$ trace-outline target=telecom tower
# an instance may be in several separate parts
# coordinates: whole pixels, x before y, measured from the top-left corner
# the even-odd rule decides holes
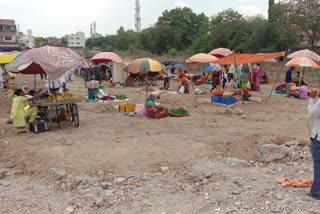
[[[140,11],[141,7],[140,4],[140,0],[136,0],[136,5],[135,12],[136,10],[135,17],[135,24],[136,32],[140,32],[141,28],[141,18]]]

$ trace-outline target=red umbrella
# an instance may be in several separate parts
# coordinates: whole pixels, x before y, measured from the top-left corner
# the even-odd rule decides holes
[[[123,63],[123,61],[116,53],[112,52],[101,52],[97,54],[90,60],[93,62],[103,63],[110,62],[114,61],[117,62]]]
[[[232,54],[232,51],[228,49],[224,48],[220,48],[212,50],[209,54],[217,57],[220,58],[228,56]]]
[[[75,52],[68,48],[47,46],[42,47],[29,50],[6,66],[6,70],[10,72],[16,73],[29,74],[40,74],[44,72],[48,75],[50,79],[54,81],[59,78],[65,73],[71,69],[76,67],[81,64],[86,62],[85,59]]]

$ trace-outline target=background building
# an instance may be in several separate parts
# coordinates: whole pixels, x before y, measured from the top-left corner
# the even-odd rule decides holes
[[[23,47],[34,48],[35,46],[35,42],[34,38],[32,34],[32,30],[30,29],[27,30],[27,35],[25,35],[21,32],[18,33],[17,40],[19,45]]]
[[[16,27],[15,22],[14,20],[2,19],[0,19],[0,51],[19,51],[20,49],[17,43],[16,37],[17,31]]]
[[[75,34],[73,34],[67,35],[68,47],[81,48],[85,48],[85,33],[80,31]]]
[[[60,46],[60,41],[61,43],[60,39],[53,37],[49,37],[48,40],[48,44],[54,46]]]

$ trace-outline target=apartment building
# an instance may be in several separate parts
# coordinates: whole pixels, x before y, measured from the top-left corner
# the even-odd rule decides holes
[[[15,23],[15,20],[4,19],[0,19],[0,51],[11,51],[20,50],[19,46],[17,43],[16,37],[17,31]]]
[[[80,31],[75,34],[71,34],[67,35],[68,47],[79,48],[85,48],[85,33]]]

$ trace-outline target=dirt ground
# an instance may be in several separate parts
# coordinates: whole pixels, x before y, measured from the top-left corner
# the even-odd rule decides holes
[[[39,134],[28,133],[16,135],[14,129],[7,122],[10,108],[7,102],[2,96],[0,102],[0,130],[4,130],[4,134],[0,135],[0,180],[10,183],[0,185],[0,213],[163,213],[320,213],[317,202],[310,199],[305,195],[308,189],[283,188],[271,181],[275,179],[286,178],[312,178],[312,162],[310,158],[302,161],[261,164],[257,162],[257,154],[258,146],[274,143],[279,145],[293,140],[303,146],[307,145],[312,121],[307,119],[306,111],[308,100],[301,100],[274,95],[267,103],[268,96],[264,93],[271,90],[272,85],[262,85],[262,92],[252,92],[253,96],[262,98],[262,103],[242,102],[230,108],[233,112],[238,107],[244,113],[225,115],[226,106],[210,103],[210,86],[200,86],[200,90],[207,91],[205,95],[161,93],[160,103],[167,108],[184,107],[192,114],[188,117],[176,118],[171,117],[159,120],[154,120],[118,113],[114,108],[118,103],[113,101],[102,103],[88,103],[82,102],[78,105],[80,113],[80,127],[76,128],[68,122],[63,122],[60,130],[55,124],[52,131]],[[126,94],[135,103],[143,103],[146,95],[142,88],[113,88],[106,84],[105,93]],[[74,81],[67,82],[67,87],[84,101],[87,91],[81,78],[77,76]],[[206,172],[210,170],[210,175],[205,182],[184,182],[188,177],[188,173]],[[250,167],[230,167],[222,161],[228,157],[236,158],[250,163]],[[32,85],[33,77],[27,76],[18,76],[16,80],[18,85]],[[172,81],[170,92],[177,91],[178,82]],[[291,202],[301,201],[300,206],[290,206]],[[45,82],[38,80],[38,86],[44,86]],[[68,139],[73,145],[67,145]]]

